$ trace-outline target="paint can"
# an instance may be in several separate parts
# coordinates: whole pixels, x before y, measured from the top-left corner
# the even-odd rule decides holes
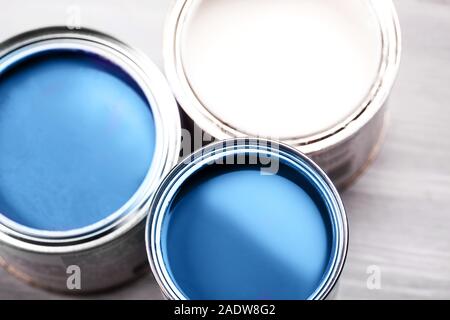
[[[152,202],[146,230],[148,257],[154,275],[165,297],[171,300],[272,300],[322,299],[330,298],[344,265],[348,243],[348,231],[347,220],[343,204],[332,182],[316,164],[297,150],[287,145],[268,140],[239,138],[214,143],[202,148],[178,164],[161,183]]]
[[[71,31],[61,26],[31,31],[1,43],[0,55],[0,264],[13,274],[34,285],[56,291],[79,293],[93,292],[120,285],[136,277],[148,269],[145,251],[144,230],[149,201],[163,176],[178,162],[181,130],[178,109],[167,82],[156,66],[138,51],[107,35],[87,29]]]
[[[246,136],[269,138],[290,144],[316,161],[339,187],[346,186],[360,174],[377,153],[385,130],[387,114],[386,103],[398,71],[401,48],[400,26],[392,0],[347,0],[343,2],[308,0],[253,0],[249,1],[231,0],[177,0],[167,20],[164,48],[165,70],[170,84],[180,105],[195,124],[217,140]]]

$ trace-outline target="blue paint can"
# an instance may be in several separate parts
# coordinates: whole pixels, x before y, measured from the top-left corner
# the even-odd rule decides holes
[[[146,233],[148,254],[151,267],[165,297],[169,299],[180,300],[226,299],[231,300],[288,299],[325,299],[335,286],[343,267],[347,251],[348,233],[346,215],[342,202],[334,186],[321,169],[305,156],[291,147],[271,141],[259,139],[233,139],[216,143],[201,149],[176,166],[161,184],[152,202]]]
[[[75,266],[81,273],[80,290],[86,292],[103,289],[123,283],[141,273],[146,268],[144,230],[147,206],[161,179],[177,162],[181,131],[177,105],[163,76],[158,69],[139,52],[106,35],[91,30],[71,31],[64,28],[50,28],[30,32],[16,37],[1,44],[0,51],[0,264],[19,277],[39,286],[61,291],[69,291],[68,270]]]

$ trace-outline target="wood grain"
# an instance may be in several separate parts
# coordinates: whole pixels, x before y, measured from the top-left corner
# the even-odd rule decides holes
[[[377,159],[357,183],[343,193],[350,224],[350,244],[348,258],[340,283],[338,299],[385,299],[450,298],[450,19],[450,0],[396,0],[403,33],[403,53],[401,70],[390,100],[391,122],[386,141]],[[82,24],[114,35],[143,50],[161,66],[161,35],[163,23],[170,0],[127,0],[127,5],[123,7],[123,0],[95,1],[80,0],[75,2],[81,9]],[[51,24],[65,24],[67,17],[67,9],[74,1],[49,1],[29,2],[22,0],[3,4],[0,13],[0,40],[20,31]],[[74,298],[50,293],[26,285],[0,270],[0,299],[45,299]],[[88,296],[82,298],[157,299],[162,298],[153,279],[149,275],[131,284],[106,294]],[[369,290],[366,285],[368,277],[367,268],[374,265],[381,270],[381,290]]]

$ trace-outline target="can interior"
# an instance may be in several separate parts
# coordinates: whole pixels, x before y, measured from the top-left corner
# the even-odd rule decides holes
[[[260,165],[210,165],[202,168],[184,180],[168,206],[162,222],[160,246],[165,270],[179,291],[188,299],[308,299],[319,289],[332,265],[335,250],[336,236],[332,226],[331,211],[319,187],[300,171],[281,161],[276,174],[262,174]]]
[[[121,68],[105,58],[82,50],[62,49],[40,51],[24,56],[5,68],[5,62],[17,53],[11,53],[0,61],[0,220],[36,230],[55,231],[66,231],[82,228],[96,223],[106,218],[124,205],[136,192],[144,180],[151,164],[155,145],[155,126],[151,106],[135,81]]]
[[[323,137],[343,126],[360,114],[370,101],[369,96],[379,78],[383,55],[382,51],[383,41],[379,20],[372,7],[375,1],[347,0],[342,2],[323,0],[207,0],[187,0],[180,13],[175,32],[175,46],[182,94],[197,102],[182,105],[197,122],[199,116],[193,108],[200,109],[200,113],[207,114],[212,123],[221,123],[228,131],[255,136],[288,139],[302,139]]]

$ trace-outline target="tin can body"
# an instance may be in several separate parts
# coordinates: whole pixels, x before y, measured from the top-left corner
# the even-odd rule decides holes
[[[384,105],[374,117],[367,122],[360,130],[345,140],[325,149],[308,154],[328,175],[338,188],[344,188],[352,184],[368,167],[377,155],[381,147],[388,125],[388,110]],[[298,148],[302,151],[302,146]]]
[[[144,274],[149,270],[145,252],[144,238],[144,222],[141,223],[126,233],[102,245],[84,250],[70,252],[52,253],[39,252],[31,249],[23,249],[5,242],[0,242],[0,264],[11,274],[31,285],[53,291],[78,294],[96,292],[122,285]]]
[[[2,100],[0,107],[10,117],[18,115],[5,110],[15,101],[24,101],[19,107],[35,106],[45,111],[46,104],[58,106],[41,119],[77,119],[72,131],[52,140],[57,132],[43,137],[41,150],[63,141],[57,150],[65,148],[64,137],[83,152],[92,148],[81,161],[70,166],[58,162],[46,168],[47,162],[40,162],[39,180],[28,191],[36,191],[35,195],[23,199],[33,210],[15,210],[4,198],[0,212],[0,263],[12,274],[29,283],[46,289],[75,294],[99,291],[120,285],[138,276],[147,270],[144,237],[146,210],[156,188],[162,178],[178,161],[181,128],[177,105],[163,76],[155,65],[138,51],[107,35],[91,30],[70,31],[62,27],[53,27],[25,33],[2,43],[0,51],[0,73],[12,77],[15,71],[26,75],[31,65],[37,71],[45,69],[45,77],[62,74],[59,68],[70,64],[69,57],[84,59],[67,73],[46,85],[21,80],[27,77],[16,77],[19,86],[32,84],[28,89],[42,97],[43,101],[29,101],[22,95],[14,100]],[[113,165],[122,161],[131,166],[133,154],[124,154],[123,150],[141,150],[145,159],[151,159],[141,166],[132,187],[126,187],[120,182],[128,179],[111,180],[111,175],[133,173]],[[117,184],[118,188],[129,188],[128,197],[114,211],[99,212],[103,208],[92,194],[98,191],[98,198],[108,191],[109,184]],[[74,174],[67,174],[67,179],[57,188],[49,186],[58,200],[53,204],[48,194],[43,198],[39,198],[42,185],[39,181],[46,180],[45,174],[60,166],[64,169],[63,176],[72,169]],[[83,159],[94,159],[90,173],[81,180],[81,190],[88,190],[85,198],[78,198],[66,190],[74,190],[70,178],[78,179],[78,167],[83,165]],[[149,141],[154,144],[148,149],[149,143],[138,147],[135,141],[128,141],[133,135],[123,137],[125,133],[133,133],[136,127],[147,128],[147,120],[152,121],[150,129],[142,129],[143,138],[137,141]],[[126,94],[115,101],[111,101],[112,92],[103,92],[102,83],[111,84]],[[106,141],[99,143],[96,131],[95,119],[104,124]],[[1,167],[3,175],[8,176],[14,173],[28,181],[20,168]],[[71,161],[78,149],[73,149],[60,153],[62,157],[48,158]],[[83,208],[99,217],[94,223],[87,212],[73,210],[79,201],[85,201]],[[82,93],[74,95],[70,91],[70,85],[60,88],[60,82],[66,81]],[[83,101],[92,101],[92,109],[85,108],[85,114],[77,114],[79,109],[84,110]],[[121,152],[121,160],[114,158],[114,149],[108,149],[109,144]],[[41,128],[26,137],[29,142],[35,132],[38,136],[46,127],[44,122]],[[33,166],[35,159],[26,154],[22,159]],[[83,128],[93,128],[92,136],[85,138]],[[113,168],[107,175],[96,174],[102,171],[102,166]],[[41,208],[55,209],[56,216],[48,215]],[[101,183],[103,187],[91,191],[90,183]],[[53,97],[61,98],[60,103],[44,102]],[[145,106],[142,112],[127,114],[127,110],[134,110],[134,106],[140,110]],[[64,114],[65,101],[74,107]],[[129,126],[124,126],[121,117],[130,119]],[[88,84],[93,88],[86,91],[87,98],[81,96]],[[147,137],[152,129],[155,133],[151,142]],[[7,147],[14,147],[20,143],[10,144],[3,142]],[[99,159],[106,159],[107,163],[99,164]],[[77,221],[78,216],[87,218],[82,221]],[[105,109],[106,120],[100,114]],[[94,64],[93,71],[89,70],[90,63]],[[128,145],[136,145],[135,149],[129,149]],[[64,206],[72,201],[75,206]],[[77,104],[77,98],[86,99]],[[53,216],[58,223],[51,224]],[[17,193],[8,191],[13,198]],[[114,193],[108,201],[116,199]],[[22,131],[28,132],[25,123]],[[6,122],[4,131],[10,128]],[[37,180],[34,175],[29,181]],[[63,127],[57,122],[56,128]],[[9,85],[8,90],[16,90]],[[20,190],[21,184],[15,190]],[[150,114],[145,118],[139,117]]]
[[[328,176],[339,189],[344,189],[352,184],[370,165],[379,153],[389,125],[389,109],[385,104],[361,129],[343,140],[323,149],[311,151],[310,146],[297,146],[298,150],[304,153],[322,168]],[[188,116],[182,113],[182,124],[184,129],[188,133],[190,144],[186,146],[186,150],[197,150],[202,147],[218,141],[205,132]]]

